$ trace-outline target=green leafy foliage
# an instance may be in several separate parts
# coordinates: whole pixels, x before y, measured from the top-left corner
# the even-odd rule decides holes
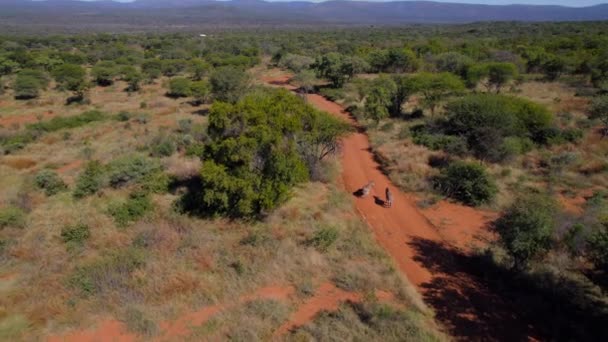
[[[293,186],[308,179],[317,162],[335,151],[338,138],[347,131],[344,123],[307,105],[300,99],[284,90],[272,90],[261,92],[254,92],[235,104],[217,102],[212,106],[209,116],[209,125],[208,130],[211,141],[206,147],[203,156],[203,166],[201,170],[201,193],[190,193],[182,199],[182,206],[206,215],[223,215],[235,217],[252,217],[272,209],[287,199]]]
[[[604,126],[605,133],[608,133],[608,95],[602,95],[593,99],[589,110],[589,117],[592,119],[596,119],[601,121]]]
[[[312,67],[316,70],[318,78],[326,78],[332,83],[333,87],[338,88],[342,86],[351,78],[352,78],[356,71],[353,61],[349,57],[336,53],[331,53],[318,57]]]
[[[82,97],[84,92],[87,88],[86,75],[86,70],[79,65],[71,64],[64,64],[59,66],[53,70],[52,74],[59,86],[63,89],[75,92],[77,96]]]
[[[337,229],[333,227],[324,227],[317,230],[309,241],[309,244],[314,247],[321,251],[327,251],[337,240],[339,236],[339,233]]]
[[[37,187],[45,191],[46,196],[51,196],[63,191],[67,189],[67,185],[59,176],[55,171],[49,169],[46,169],[39,171],[35,178],[35,182]]]
[[[446,134],[463,137],[467,140],[468,148],[479,158],[494,161],[499,161],[508,157],[510,152],[506,138],[511,137],[520,138],[525,146],[525,141],[529,140],[539,143],[544,143],[542,132],[552,125],[553,117],[546,108],[538,104],[522,99],[497,95],[483,94],[469,95],[449,103],[446,107],[446,121],[438,130]]]
[[[225,102],[236,103],[246,92],[250,84],[250,79],[247,73],[240,69],[232,67],[226,66],[217,69],[211,74],[210,79],[211,93],[214,99]]]
[[[69,246],[80,246],[84,244],[90,237],[91,233],[90,234],[90,229],[88,225],[81,223],[73,225],[69,225],[62,228],[61,233],[61,237],[64,243],[65,243]]]
[[[26,216],[25,212],[21,209],[17,207],[11,206],[7,206],[9,207],[0,208],[0,228],[10,227],[23,228],[26,222]]]
[[[178,77],[170,80],[169,85],[169,90],[167,94],[172,97],[187,97],[191,95],[191,82],[188,78]]]
[[[90,161],[85,165],[84,169],[77,178],[75,188],[73,194],[75,198],[81,198],[97,193],[103,187],[105,180],[105,170],[102,164],[98,161]]]
[[[551,239],[555,224],[555,216],[557,209],[557,205],[551,197],[539,194],[531,194],[516,199],[513,203],[495,223],[494,228],[499,235],[499,241],[511,257],[516,268],[521,269],[526,267],[530,260],[545,253],[551,245]]]
[[[126,202],[119,202],[109,205],[108,212],[113,218],[117,226],[121,227],[125,227],[141,218],[147,213],[153,209],[153,205],[147,192],[139,190],[130,194]]]
[[[487,203],[493,199],[498,191],[496,184],[481,164],[461,161],[457,161],[452,163],[441,171],[440,175],[434,179],[434,185],[440,192],[465,204],[474,206]]]
[[[63,117],[55,117],[50,120],[27,125],[28,129],[37,131],[48,132],[52,132],[64,129],[71,129],[83,126],[93,122],[105,120],[106,118],[105,114],[96,110],[91,110],[78,115]]]
[[[111,186],[116,188],[139,182],[152,175],[161,171],[161,167],[160,162],[156,159],[149,158],[141,155],[135,154],[137,155],[127,155],[116,159],[110,162],[107,166],[107,175],[109,183]]]
[[[517,66],[511,63],[491,62],[491,63],[478,64],[473,66],[469,69],[467,77],[470,86],[476,86],[481,81],[488,91],[494,91],[499,94],[503,86],[518,76]]]

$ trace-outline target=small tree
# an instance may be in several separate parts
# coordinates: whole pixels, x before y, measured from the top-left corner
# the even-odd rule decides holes
[[[28,69],[24,69],[18,73],[13,87],[15,92],[15,98],[20,99],[28,99],[35,98],[39,96],[39,92],[47,87],[49,82],[48,76],[43,72],[39,70]]]
[[[226,66],[216,69],[212,74],[210,78],[211,92],[214,98],[221,101],[232,103],[236,103],[246,92],[250,84],[250,79],[247,73],[240,69]]]
[[[430,108],[432,114],[434,114],[437,106],[444,98],[450,95],[464,90],[464,84],[460,79],[460,78],[450,73],[445,72],[439,74],[425,73],[421,73],[413,77],[414,89],[422,94],[424,98],[423,101],[424,105]]]
[[[555,223],[555,216],[557,209],[557,205],[551,197],[545,195],[535,194],[519,197],[494,224],[494,229],[499,235],[499,241],[513,260],[514,267],[519,270],[527,267],[529,261],[536,257],[543,255],[549,248],[551,244],[551,238]]]
[[[13,86],[14,90],[14,97],[17,99],[30,99],[38,97],[41,88],[40,84],[37,79],[31,76],[24,75],[18,75],[16,78]]]
[[[597,119],[601,121],[604,126],[603,133],[604,136],[608,135],[608,95],[603,95],[594,98],[591,103],[589,114],[589,119]]]
[[[393,104],[393,99],[397,90],[397,85],[389,76],[380,76],[378,79],[374,80],[370,86],[369,92],[365,104],[365,113],[366,117],[373,120],[378,123],[383,119],[389,116],[389,110]]]
[[[178,77],[180,78],[174,78],[170,80],[169,85],[169,90],[167,94],[172,97],[187,97],[191,95],[191,81],[186,78]]]
[[[204,80],[197,81],[191,82],[191,94],[195,99],[196,102],[200,104],[207,103],[209,100],[211,93],[211,88],[209,82]]]
[[[142,74],[133,67],[129,66],[129,67],[124,68],[122,72],[123,76],[122,77],[125,82],[127,82],[127,86],[126,91],[129,92],[135,92],[140,90],[140,83],[143,77]]]
[[[350,59],[338,53],[330,53],[323,56],[318,57],[312,66],[316,71],[318,77],[328,79],[334,88],[340,88],[350,79],[355,75],[355,67]]]
[[[566,63],[564,59],[557,56],[553,56],[542,64],[542,71],[546,76],[548,80],[553,81],[557,80],[566,70]]]
[[[212,68],[210,64],[205,61],[201,59],[193,59],[190,63],[190,68],[189,66],[190,71],[192,74],[192,79],[196,81],[199,81],[203,79],[209,73]]]
[[[292,80],[303,92],[306,100],[309,93],[310,93],[314,90],[314,86],[317,79],[316,78],[314,72],[307,70],[303,70],[298,73]]]
[[[469,86],[476,86],[481,81],[488,91],[492,91],[493,88],[496,93],[500,93],[502,87],[512,80],[517,77],[518,73],[517,67],[511,63],[499,63],[494,62],[490,63],[487,63],[474,66],[469,69],[468,76]]]
[[[118,73],[118,69],[115,63],[110,61],[103,61],[98,63],[92,68],[91,73],[94,80],[99,86],[105,87],[113,84],[114,80]]]
[[[79,99],[84,99],[84,93],[88,86],[86,80],[86,70],[79,65],[69,64],[63,64],[54,69],[52,73],[54,77],[60,88],[66,90],[74,92],[76,97]]]

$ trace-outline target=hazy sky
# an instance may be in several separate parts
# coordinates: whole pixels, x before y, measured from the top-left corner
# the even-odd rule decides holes
[[[459,3],[489,4],[491,5],[518,4],[550,5],[574,6],[579,7],[595,5],[604,3],[608,3],[608,0],[429,0],[433,1]],[[400,1],[398,0],[360,0],[363,1]],[[294,0],[265,0],[268,1],[296,1]],[[121,2],[129,2],[134,0],[114,0]],[[320,2],[325,0],[303,0],[306,1]],[[409,0],[402,0],[407,1]]]
[[[546,5],[552,5],[575,6],[579,7],[586,6],[595,5],[604,3],[608,3],[608,0],[430,0],[433,1],[443,2],[462,3],[487,4],[495,5],[514,4],[523,4]],[[268,1],[291,1],[289,0],[265,0]],[[383,0],[364,0],[367,1],[385,1]],[[314,1],[320,1],[318,0],[311,0]]]

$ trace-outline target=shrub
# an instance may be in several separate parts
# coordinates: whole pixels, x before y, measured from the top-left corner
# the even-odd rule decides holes
[[[124,250],[112,251],[107,255],[85,265],[77,267],[75,271],[70,278],[69,282],[72,287],[78,290],[84,295],[102,294],[108,292],[116,293],[116,291],[128,292],[137,291],[130,276],[135,270],[139,269],[145,265],[145,257],[144,250],[132,247]]]
[[[239,68],[227,67],[221,67],[217,69],[211,74],[210,79],[211,93],[214,99],[221,101],[232,103],[236,103],[246,92],[249,87],[250,81],[248,74]]]
[[[121,227],[125,227],[130,224],[136,221],[142,217],[153,208],[153,205],[148,194],[143,191],[132,192],[126,202],[116,203],[112,204],[108,209],[109,214],[113,217],[116,224]]]
[[[76,181],[76,184],[73,195],[77,198],[82,198],[94,194],[102,188],[104,183],[104,169],[102,165],[99,161],[92,161],[88,162]]]
[[[464,98],[450,102],[446,107],[447,121],[440,129],[446,134],[464,137],[470,150],[479,158],[494,161],[499,161],[505,158],[504,141],[506,137],[517,137],[523,139],[529,139],[540,144],[546,140],[543,134],[551,125],[553,118],[551,114],[546,108],[527,100],[505,96],[486,94],[466,95]]]
[[[493,199],[498,190],[494,182],[487,173],[484,167],[480,164],[461,161],[457,161],[452,163],[441,171],[440,175],[434,179],[434,185],[440,192],[447,196],[462,202],[465,204],[474,206],[489,202]]]
[[[169,136],[162,135],[154,138],[149,147],[152,155],[159,157],[167,157],[172,155],[177,149],[176,143],[173,138]]]
[[[337,241],[339,234],[338,230],[333,227],[325,227],[317,230],[313,236],[309,241],[309,244],[321,251],[326,251]]]
[[[0,210],[0,228],[11,227],[24,228],[26,221],[26,216],[25,212],[21,209],[13,206],[2,208]]]
[[[549,248],[551,244],[551,238],[555,223],[555,215],[557,211],[557,205],[551,197],[539,194],[532,194],[519,197],[514,202],[494,224],[494,229],[499,235],[499,241],[513,260],[515,268],[521,269],[527,266],[530,260],[545,253]]]
[[[169,85],[169,90],[167,94],[172,97],[187,97],[191,95],[191,81],[185,78],[174,78],[170,80]]]
[[[90,235],[90,229],[88,225],[81,223],[77,224],[63,227],[61,231],[61,237],[63,242],[71,246],[83,245],[85,241],[89,239]]]
[[[160,161],[139,155],[128,155],[114,160],[108,164],[108,179],[111,186],[116,188],[138,182],[151,175],[160,171],[161,169]]]
[[[106,116],[102,112],[95,110],[90,111],[78,115],[67,117],[56,117],[48,121],[40,122],[32,124],[27,125],[28,129],[37,131],[48,132],[52,132],[57,131],[63,129],[70,129],[80,127],[93,122],[105,120]]]
[[[30,99],[38,97],[40,92],[41,88],[40,82],[34,77],[28,76],[17,75],[15,82],[13,86],[14,90],[14,97],[17,99]]]
[[[56,194],[67,189],[67,186],[63,180],[59,177],[55,171],[48,169],[44,169],[37,174],[35,178],[35,182],[38,188],[43,189],[48,197]]]

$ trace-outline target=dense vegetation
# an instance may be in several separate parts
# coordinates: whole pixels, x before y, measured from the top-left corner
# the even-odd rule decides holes
[[[0,199],[0,270],[17,268],[28,277],[23,283],[27,296],[17,290],[0,296],[0,337],[15,338],[3,329],[4,308],[18,307],[19,334],[37,334],[59,322],[81,322],[89,307],[100,307],[128,322],[131,329],[149,337],[158,333],[154,324],[196,304],[237,296],[270,280],[297,285],[298,301],[304,302],[313,292],[310,279],[332,280],[343,288],[364,294],[363,302],[344,305],[335,314],[325,313],[292,334],[321,340],[334,333],[346,339],[434,339],[410,313],[410,304],[394,310],[366,295],[385,286],[407,298],[393,266],[376,247],[335,177],[336,161],[332,159],[351,126],[309,105],[307,95],[316,92],[347,107],[371,140],[375,157],[396,185],[419,196],[423,208],[444,199],[494,212],[498,219],[490,225],[498,240],[484,251],[481,279],[496,275],[497,289],[517,284],[515,293],[530,291],[570,309],[557,312],[556,323],[574,313],[590,320],[586,329],[567,323],[540,329],[547,339],[598,339],[602,333],[596,323],[606,317],[606,281],[608,262],[608,198],[603,190],[608,183],[607,143],[608,119],[608,24],[602,22],[526,24],[503,23],[429,27],[225,32],[203,38],[197,34],[92,34],[45,36],[0,36],[0,111],[1,185],[6,189]],[[197,332],[201,340],[232,329],[235,339],[264,339],[289,315],[286,304],[254,303],[215,324],[213,320]],[[288,70],[301,96],[258,85],[273,67]],[[244,317],[255,318],[251,326],[234,326]],[[172,301],[181,303],[179,309],[166,309]],[[142,311],[156,312],[158,317],[149,318]]]

